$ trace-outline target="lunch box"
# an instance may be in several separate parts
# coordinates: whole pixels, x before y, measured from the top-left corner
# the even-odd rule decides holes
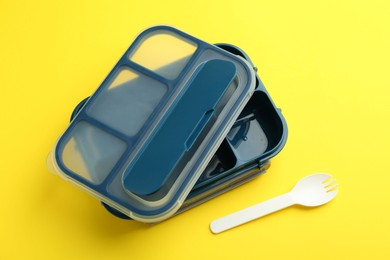
[[[71,123],[58,140],[48,158],[48,168],[75,184],[99,199],[108,210],[116,216],[150,223],[159,222],[237,186],[263,173],[270,165],[269,160],[283,148],[287,137],[287,127],[280,110],[276,108],[256,73],[255,69],[247,55],[237,47],[227,44],[211,45],[179,30],[168,26],[156,26],[146,30],[139,35],[96,91],[76,107],[71,117]]]

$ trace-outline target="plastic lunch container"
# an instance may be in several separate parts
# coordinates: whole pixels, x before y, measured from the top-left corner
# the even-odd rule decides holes
[[[166,26],[158,26],[147,29],[138,36],[100,86],[92,96],[80,103],[73,114],[71,123],[59,139],[48,158],[49,168],[101,200],[108,210],[117,216],[130,218],[143,222],[158,222],[213,197],[258,175],[269,167],[268,159],[277,154],[283,147],[287,136],[286,124],[278,109],[274,105],[245,53],[232,45],[211,45],[174,28]]]

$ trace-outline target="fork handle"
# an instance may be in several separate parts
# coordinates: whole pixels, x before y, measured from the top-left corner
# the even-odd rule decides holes
[[[232,228],[269,214],[285,208],[295,204],[292,199],[290,193],[286,193],[261,203],[252,206],[220,218],[211,222],[210,227],[211,231],[215,234],[219,233]]]

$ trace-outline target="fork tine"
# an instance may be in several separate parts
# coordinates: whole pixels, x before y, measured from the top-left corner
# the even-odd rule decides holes
[[[333,197],[337,195],[338,191],[338,189],[334,189],[336,190],[332,190],[327,192],[328,196],[332,196]]]
[[[326,191],[329,192],[335,190],[339,185],[338,184],[334,184],[334,185],[326,187],[325,188]]]
[[[330,179],[325,182],[323,182],[324,187],[326,188],[330,186],[337,181],[334,179]]]

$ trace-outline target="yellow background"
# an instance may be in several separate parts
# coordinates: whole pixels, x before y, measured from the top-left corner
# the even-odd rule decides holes
[[[389,168],[390,128],[390,2],[386,0],[356,1],[316,1],[306,0],[284,1],[257,0],[253,1],[129,1],[26,1],[0,0],[0,199],[0,259],[212,259],[390,259],[390,172]],[[151,225],[117,219],[105,211],[94,198],[47,171],[45,160],[56,139],[67,126],[70,114],[77,103],[96,89],[138,33],[146,28],[158,24],[170,24],[211,43],[224,42],[235,44],[245,50],[259,69],[259,74],[276,104],[283,109],[289,128],[289,137],[285,148],[272,161],[272,166],[266,174],[245,185],[158,225]],[[309,209],[296,206],[221,234],[213,235],[207,226],[213,219],[288,191],[301,177],[319,171],[334,174],[340,185],[338,198],[325,206]]]

